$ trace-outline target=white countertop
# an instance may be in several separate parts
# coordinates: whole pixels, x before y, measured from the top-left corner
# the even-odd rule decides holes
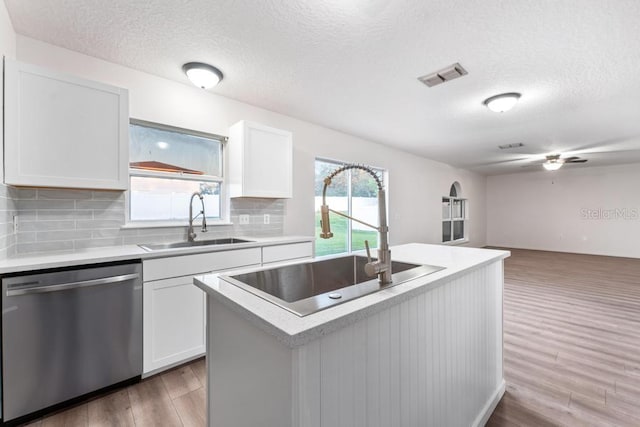
[[[23,272],[47,269],[126,260],[162,258],[208,252],[224,251],[240,249],[312,241],[314,237],[303,236],[258,237],[246,236],[232,236],[252,241],[247,243],[216,245],[185,248],[156,250],[149,252],[135,245],[86,249],[71,252],[44,254],[17,256],[0,260],[0,274]]]
[[[383,309],[409,299],[416,295],[444,284],[469,271],[510,256],[508,251],[411,243],[390,248],[393,261],[442,266],[446,269],[337,305],[303,317],[298,316],[220,278],[218,274],[210,274],[195,276],[194,283],[221,302],[285,344],[291,347],[302,345]],[[250,271],[245,269],[234,272],[224,272],[225,276]]]

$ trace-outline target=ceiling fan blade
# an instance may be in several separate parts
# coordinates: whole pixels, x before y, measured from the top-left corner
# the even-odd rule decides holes
[[[495,166],[505,164],[517,164],[521,162],[527,162],[531,161],[531,157],[533,157],[536,155],[532,155],[527,157],[526,157],[506,159],[502,160],[485,163],[472,165],[470,166],[476,167]],[[533,160],[538,162],[538,159]],[[541,160],[539,161],[543,161],[545,160]]]
[[[564,152],[571,155],[578,155],[596,153],[623,152],[628,151],[636,151],[638,146],[640,135],[635,135],[624,137],[592,142],[588,144],[576,147],[565,147]]]
[[[580,159],[576,158],[575,160],[565,160],[564,164],[565,163],[585,163],[589,160],[587,159]]]
[[[581,158],[577,157],[578,156],[570,156],[572,157],[568,157],[564,159],[563,159],[565,163],[570,162],[572,162]]]

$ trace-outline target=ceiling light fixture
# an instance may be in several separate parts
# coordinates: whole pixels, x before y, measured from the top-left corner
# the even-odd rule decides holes
[[[548,171],[554,171],[559,169],[563,166],[564,162],[558,158],[552,158],[543,163],[543,167]]]
[[[204,63],[194,62],[190,62],[183,65],[182,69],[194,85],[195,85],[203,89],[208,89],[215,86],[223,79],[223,75],[221,71],[215,67]]]
[[[513,92],[514,93],[507,93],[496,95],[486,99],[483,103],[489,109],[494,112],[498,112],[502,113],[510,110],[516,105],[518,101],[521,96],[521,94]]]

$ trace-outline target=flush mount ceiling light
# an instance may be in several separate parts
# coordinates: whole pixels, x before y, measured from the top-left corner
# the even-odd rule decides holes
[[[483,104],[487,106],[487,108],[494,112],[498,112],[502,113],[511,110],[515,106],[521,96],[521,94],[513,92],[514,93],[506,93],[493,96],[485,100]]]
[[[221,71],[215,67],[204,63],[195,62],[191,62],[183,65],[182,69],[194,85],[195,85],[203,89],[208,89],[215,86],[223,79],[223,75]]]

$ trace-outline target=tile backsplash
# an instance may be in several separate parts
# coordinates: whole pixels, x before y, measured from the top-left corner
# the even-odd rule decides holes
[[[13,217],[16,213],[16,209],[14,201],[9,193],[10,188],[5,185],[0,183],[0,259],[10,256],[15,255],[16,251],[16,236],[13,230]]]
[[[186,225],[177,227],[139,228],[121,228],[125,223],[125,193],[112,191],[17,188],[2,186],[0,190],[0,256],[10,256],[19,254],[77,250],[85,248],[186,240]],[[259,236],[279,236],[283,234],[283,222],[285,203],[283,199],[232,199],[230,208],[232,225],[210,226],[206,237],[211,238],[246,235]],[[13,215],[18,215],[18,233],[13,233]],[[239,215],[249,215],[249,224],[239,224]],[[270,214],[270,224],[263,224],[263,214]]]

